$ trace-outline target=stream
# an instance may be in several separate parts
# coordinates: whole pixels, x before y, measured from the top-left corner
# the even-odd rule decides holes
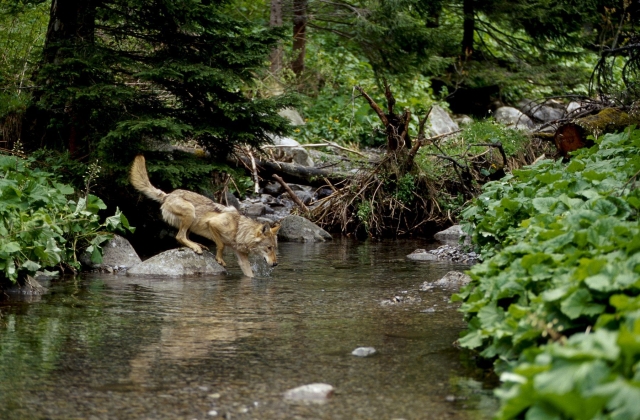
[[[450,270],[463,270],[469,267],[441,262],[411,262],[404,257],[415,249],[426,247],[424,241],[357,242],[345,239],[321,244],[280,243],[279,265],[272,270],[261,268],[262,278],[243,278],[232,253],[225,254],[230,274],[213,277],[169,278],[139,278],[108,274],[85,274],[51,282],[48,293],[31,302],[0,301],[0,419],[15,419],[483,419],[490,418],[498,406],[492,392],[496,379],[475,366],[472,356],[452,346],[465,325],[456,305],[448,303],[450,291],[419,292],[421,282],[437,280]],[[333,386],[336,393],[325,403],[292,403],[283,399],[286,390],[319,381]],[[367,357],[354,357],[350,352],[361,346],[375,347],[377,354]]]

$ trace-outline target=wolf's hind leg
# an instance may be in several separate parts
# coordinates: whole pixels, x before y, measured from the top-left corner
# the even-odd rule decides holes
[[[195,219],[195,207],[187,201],[183,200],[172,200],[171,202],[167,201],[163,207],[163,216],[165,211],[171,214],[171,216],[177,219],[179,223],[178,226],[178,232],[176,236],[177,241],[183,245],[191,249],[198,254],[202,254],[202,246],[188,239],[188,231]]]
[[[224,261],[222,257],[223,256],[224,244],[222,237],[212,224],[210,223],[208,227],[211,234],[212,238],[216,245],[216,260],[221,266],[226,267],[226,263]]]

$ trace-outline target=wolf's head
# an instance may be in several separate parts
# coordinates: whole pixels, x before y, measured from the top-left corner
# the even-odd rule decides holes
[[[257,229],[255,237],[255,244],[253,250],[253,252],[263,257],[268,265],[274,267],[278,264],[276,252],[277,248],[277,233],[280,228],[280,225],[276,225],[272,228],[268,224],[264,224]]]

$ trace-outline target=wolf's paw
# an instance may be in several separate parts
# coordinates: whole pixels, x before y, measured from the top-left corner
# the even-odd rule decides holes
[[[217,263],[221,265],[222,267],[226,267],[226,264],[222,258],[216,258]]]
[[[193,243],[201,249],[201,251],[197,253],[200,253],[198,254],[202,253],[202,249],[207,250],[208,250],[210,249],[206,246],[202,244],[198,243]]]
[[[200,255],[203,253],[203,252],[200,246],[196,245],[193,245],[191,248],[194,252]]]

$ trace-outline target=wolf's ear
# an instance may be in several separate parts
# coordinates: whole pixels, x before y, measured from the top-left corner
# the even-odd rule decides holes
[[[270,229],[270,228],[269,224],[265,223],[262,227],[262,234],[266,236],[269,233]]]
[[[273,235],[277,234],[281,226],[280,224],[275,224],[270,230]]]

